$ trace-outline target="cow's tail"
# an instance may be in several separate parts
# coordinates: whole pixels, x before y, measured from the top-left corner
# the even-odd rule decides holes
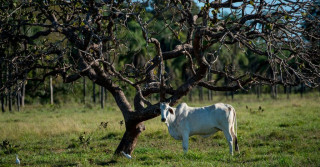
[[[234,117],[235,132],[234,137],[235,151],[239,151],[238,143],[237,138],[237,123],[236,112],[234,108],[231,109],[233,109]]]

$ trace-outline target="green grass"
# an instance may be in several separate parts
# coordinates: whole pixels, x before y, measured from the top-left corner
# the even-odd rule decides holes
[[[228,152],[228,145],[221,131],[207,139],[197,136],[190,137],[188,154],[183,154],[181,142],[170,137],[164,124],[160,122],[159,117],[146,122],[146,129],[139,138],[132,160],[121,158],[113,157],[113,153],[121,139],[124,129],[119,123],[122,118],[120,111],[113,104],[108,104],[105,110],[89,105],[47,106],[27,106],[23,112],[5,113],[0,115],[0,142],[7,140],[12,146],[11,154],[0,148],[0,166],[15,166],[15,154],[19,155],[23,166],[102,166],[106,165],[119,166],[248,166],[320,166],[320,160],[320,97],[316,94],[309,94],[301,98],[297,95],[291,96],[289,100],[280,96],[278,100],[271,100],[266,94],[263,98],[257,99],[252,95],[237,95],[234,100],[218,97],[214,97],[214,102],[223,102],[233,105],[237,111],[239,147],[241,152],[231,157]],[[213,102],[193,102],[189,106],[209,105]],[[79,138],[82,134],[84,139],[90,139],[88,143],[81,143]],[[101,127],[99,123],[109,121],[107,128]]]

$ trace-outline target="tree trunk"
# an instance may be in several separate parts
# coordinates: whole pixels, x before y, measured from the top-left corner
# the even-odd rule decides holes
[[[93,92],[92,93],[93,103],[96,103],[96,93],[95,86],[96,88],[94,81],[93,84]]]
[[[20,102],[21,98],[20,100],[21,94],[21,90],[17,89],[16,93],[16,97],[17,111],[20,111],[20,106],[21,104]],[[18,69],[16,66],[16,73],[18,73]],[[17,86],[18,84],[18,79],[17,81]]]
[[[259,84],[255,86],[255,90],[258,100],[260,98],[259,91]]]
[[[262,87],[261,89],[261,83],[259,81],[258,88],[258,98],[262,97],[261,96],[261,91]]]
[[[190,90],[189,95],[189,102],[192,102],[193,101],[192,94],[192,90]]]
[[[52,82],[52,78],[50,75],[50,104],[53,105],[53,87]]]
[[[210,90],[208,90],[208,101],[211,101],[212,99],[212,91]]]
[[[107,89],[104,88],[104,92],[105,98],[104,97],[105,104],[107,102],[108,98],[108,93]]]
[[[19,91],[17,91],[16,96],[17,112],[18,111],[20,111],[20,95]]]
[[[284,92],[286,95],[287,99],[289,99],[289,87],[288,86],[284,86]]]
[[[24,107],[25,105],[25,90],[26,82],[24,81],[22,86],[22,90],[21,94],[22,92],[21,101],[21,106]],[[27,54],[27,50],[28,44],[26,39],[24,42],[24,46],[23,44],[24,48],[24,56],[28,55]],[[27,34],[26,27],[26,26],[23,27],[25,35]],[[25,77],[27,78],[26,75]]]
[[[9,109],[9,111],[12,112],[12,97],[11,92],[12,94],[11,90],[11,86],[8,90],[8,101],[9,105],[8,103]],[[8,79],[12,80],[11,79],[12,65],[9,65],[8,74],[7,73]]]
[[[277,99],[277,86],[276,85],[272,85],[271,88],[271,96],[273,99]]]
[[[11,90],[11,86],[8,90],[8,101],[9,105],[8,103],[9,109],[9,111],[12,112],[12,103]]]
[[[208,89],[208,101],[211,101],[212,99],[212,90]],[[212,75],[210,71],[210,69],[209,69],[207,77],[207,81],[211,81],[212,79]],[[211,56],[209,60],[210,62],[211,60]]]
[[[229,85],[228,84],[228,80],[225,78],[224,77],[225,86]],[[225,94],[227,100],[228,98],[228,91],[225,91]]]
[[[4,95],[5,94],[1,93],[1,109],[3,113],[5,112],[4,99]]]
[[[305,84],[301,83],[300,90],[301,99],[303,97],[304,85]]]
[[[1,109],[3,113],[5,112],[4,101],[4,93],[2,92],[0,92],[0,97],[1,105]],[[2,69],[1,67],[0,74],[0,86],[1,88],[3,84],[2,83],[2,78],[3,72],[2,74]]]
[[[231,95],[233,101],[234,98],[234,91],[231,91]]]
[[[8,95],[4,95],[5,97],[5,106],[8,106]]]
[[[203,91],[202,87],[199,86],[198,88],[199,92],[199,101],[203,101]]]
[[[133,151],[136,146],[138,140],[138,136],[142,133],[141,132],[145,130],[145,124],[144,126],[143,122],[135,122],[131,121],[133,122],[127,122],[126,125],[126,130],[119,145],[118,146],[115,152],[116,155],[118,155],[123,151],[127,154],[131,155]]]
[[[103,110],[104,106],[104,87],[101,86],[100,89],[100,99],[101,107]]]
[[[26,86],[25,81],[22,86],[22,89],[21,94],[22,92],[21,99],[21,106],[24,107],[25,103],[25,84]]]
[[[86,101],[86,80],[84,76],[83,78],[83,102],[85,105]]]

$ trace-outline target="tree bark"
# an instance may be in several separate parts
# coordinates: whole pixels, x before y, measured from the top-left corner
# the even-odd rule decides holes
[[[145,130],[145,124],[144,126],[143,122],[140,122],[128,121],[130,122],[126,122],[126,130],[119,145],[118,146],[115,152],[116,155],[118,155],[123,151],[127,154],[131,155],[133,151],[136,146],[138,139],[138,138],[141,133],[141,132]]]

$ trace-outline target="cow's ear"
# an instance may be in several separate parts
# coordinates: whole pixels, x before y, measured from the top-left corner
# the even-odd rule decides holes
[[[173,114],[173,110],[170,108],[167,110],[172,114]]]

